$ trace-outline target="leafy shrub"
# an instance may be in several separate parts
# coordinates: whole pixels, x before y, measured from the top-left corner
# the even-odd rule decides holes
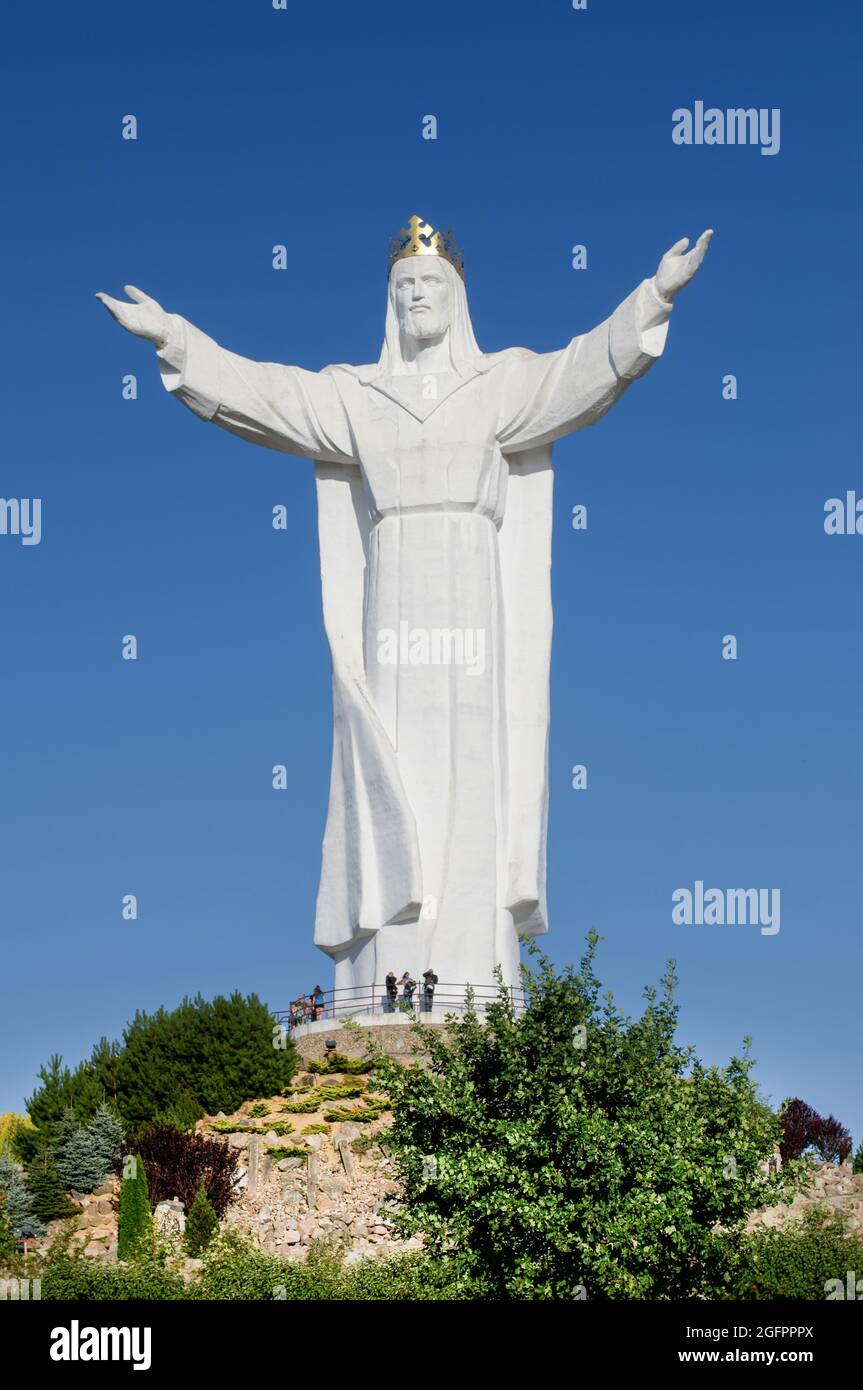
[[[124,1167],[124,1174],[120,1195],[118,1242],[118,1259],[125,1260],[145,1259],[153,1253],[154,1235],[145,1165],[139,1156],[129,1156]]]
[[[329,1134],[331,1129],[329,1124],[322,1122],[316,1122],[304,1127],[301,1132],[304,1135],[325,1134]]]
[[[0,1116],[0,1155],[6,1155],[14,1158],[18,1156],[15,1143],[19,1129],[36,1129],[28,1116],[20,1116],[14,1113],[8,1112]]]
[[[291,1102],[287,1102],[281,1106],[282,1113],[297,1114],[306,1114],[316,1112],[320,1107],[320,1102],[317,1096],[317,1092],[313,1092],[309,1096],[302,1100]]]
[[[798,1159],[811,1144],[813,1127],[819,1117],[816,1111],[809,1105],[797,1097],[785,1101],[780,1108],[780,1116],[782,1123],[782,1135],[779,1146],[783,1163]]]
[[[189,1211],[200,1186],[204,1186],[208,1198],[218,1216],[222,1217],[236,1194],[234,1185],[239,1154],[219,1140],[199,1134],[186,1134],[170,1127],[154,1127],[142,1133],[136,1149],[145,1166],[149,1182],[151,1207],[176,1195]]]
[[[310,1151],[304,1147],[285,1145],[267,1145],[266,1152],[271,1155],[281,1158],[296,1157],[307,1159]]]
[[[324,1119],[328,1122],[344,1122],[369,1123],[377,1119],[391,1108],[389,1101],[378,1097],[368,1096],[363,1105],[353,1108],[345,1107],[324,1111]]]
[[[183,1300],[186,1291],[181,1277],[154,1261],[144,1261],[124,1267],[107,1265],[92,1260],[65,1255],[48,1262],[41,1273],[41,1300],[86,1301],[156,1301]]]
[[[842,1163],[851,1155],[852,1141],[850,1132],[831,1115],[825,1118],[818,1117],[812,1132],[811,1143],[824,1163]]]
[[[853,1164],[853,1173],[863,1173],[863,1141],[862,1139],[855,1153]]]
[[[196,1258],[201,1256],[219,1230],[219,1221],[202,1185],[198,1190],[187,1217],[184,1240],[185,1248],[188,1255]]]
[[[213,1131],[220,1134],[243,1133],[254,1133],[261,1134],[265,1131],[261,1126],[253,1124],[245,1124],[241,1122],[225,1121],[213,1121],[210,1126]],[[268,1124],[267,1132],[271,1131],[278,1135],[287,1135],[293,1133],[292,1126],[286,1122],[276,1121]]]
[[[744,1299],[777,1301],[822,1300],[827,1296],[828,1280],[839,1278],[844,1282],[848,1269],[863,1275],[863,1239],[849,1234],[844,1217],[823,1207],[808,1208],[801,1221],[787,1221],[783,1227],[747,1235],[742,1244],[743,1261],[738,1284],[732,1296]]]
[[[749,1055],[709,1069],[675,1041],[677,1014],[672,967],[665,972],[662,994],[647,989],[643,1015],[634,1021],[621,1014],[601,988],[593,968],[598,936],[593,932],[579,971],[556,972],[548,958],[522,975],[528,1007],[518,1015],[502,980],[497,1001],[487,1006],[482,1020],[471,1010],[450,1022],[446,1035],[421,1030],[430,1065],[404,1068],[388,1058],[381,1061],[381,1079],[392,1099],[394,1119],[385,1136],[405,1192],[393,1218],[398,1230],[425,1233],[427,1254],[469,1295],[509,1299],[567,1299],[582,1285],[590,1299],[663,1299],[713,1295],[729,1286],[734,1272],[729,1254],[751,1211],[780,1200],[798,1181],[793,1167],[773,1175],[762,1170],[779,1135],[779,1121],[757,1097]]]
[[[808,1148],[813,1148],[823,1162],[838,1163],[844,1162],[850,1156],[852,1145],[851,1134],[833,1115],[823,1119],[814,1108],[798,1098],[783,1101],[779,1112],[783,1127],[783,1136],[779,1145],[783,1162],[799,1158]]]
[[[318,1087],[315,1094],[322,1101],[332,1101],[356,1098],[364,1094],[366,1090],[365,1084],[360,1082],[348,1082],[337,1085],[333,1084],[325,1084]]]
[[[322,1060],[312,1059],[307,1063],[307,1071],[319,1075],[333,1073],[348,1075],[357,1075],[366,1074],[374,1070],[378,1063],[378,1058],[362,1059],[352,1059],[340,1053],[334,1052]]]
[[[260,1301],[401,1300],[435,1300],[455,1297],[455,1291],[448,1285],[439,1268],[431,1265],[421,1253],[398,1255],[386,1260],[364,1260],[346,1267],[341,1261],[342,1250],[335,1242],[314,1241],[304,1262],[286,1261],[261,1251],[236,1232],[225,1232],[209,1247],[201,1277],[191,1285],[187,1296],[193,1299]]]
[[[258,1118],[267,1116],[270,1112],[270,1107],[268,1103],[261,1101],[251,1106],[248,1113],[251,1118]]]

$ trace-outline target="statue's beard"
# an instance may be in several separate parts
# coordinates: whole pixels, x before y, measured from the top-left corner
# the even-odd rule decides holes
[[[400,330],[404,337],[422,342],[427,340],[440,338],[446,330],[448,325],[434,309],[410,309],[403,311],[399,321]]]

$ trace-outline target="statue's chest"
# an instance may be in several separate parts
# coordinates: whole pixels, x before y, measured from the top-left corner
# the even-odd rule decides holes
[[[360,409],[352,420],[358,453],[375,506],[381,512],[419,506],[474,505],[488,493],[489,475],[501,462],[495,439],[496,413],[480,380],[465,383],[436,402],[424,419],[418,419],[412,408],[375,389],[367,387]],[[418,406],[423,390],[435,390],[434,378],[427,382],[412,380],[411,385]]]

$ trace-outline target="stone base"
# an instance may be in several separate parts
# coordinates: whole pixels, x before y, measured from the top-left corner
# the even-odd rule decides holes
[[[411,1019],[404,1015],[367,1015],[361,1026],[344,1028],[341,1024],[321,1022],[303,1025],[293,1030],[291,1034],[300,1055],[305,1062],[324,1059],[327,1054],[325,1043],[329,1039],[336,1044],[335,1051],[352,1059],[361,1060],[367,1058],[369,1041],[381,1051],[392,1058],[424,1064],[429,1058],[411,1025]],[[446,1028],[445,1016],[437,1018],[433,1014],[421,1016],[421,1026],[440,1032]]]

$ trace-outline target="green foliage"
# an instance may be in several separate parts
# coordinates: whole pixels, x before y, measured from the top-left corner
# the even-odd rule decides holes
[[[742,1243],[738,1284],[732,1296],[742,1299],[777,1301],[825,1300],[832,1288],[828,1281],[839,1279],[844,1293],[847,1271],[855,1271],[855,1278],[863,1277],[863,1239],[850,1233],[842,1215],[825,1207],[808,1208],[800,1221],[787,1221],[782,1227],[746,1236]]]
[[[83,1301],[170,1301],[183,1299],[187,1296],[182,1278],[155,1261],[145,1260],[126,1266],[107,1266],[100,1262],[65,1255],[47,1264],[41,1275],[41,1300]]]
[[[378,1136],[366,1133],[360,1135],[351,1142],[350,1146],[353,1152],[361,1156],[367,1154],[378,1147]]]
[[[324,1119],[328,1122],[354,1122],[362,1124],[374,1121],[391,1108],[389,1100],[369,1095],[365,1100],[363,1105],[353,1108],[345,1107],[324,1111]]]
[[[26,1105],[39,1134],[52,1140],[65,1111],[71,1107],[80,1123],[88,1123],[104,1100],[113,1103],[133,1136],[153,1122],[188,1130],[204,1113],[235,1112],[243,1102],[256,1096],[279,1093],[296,1071],[299,1059],[293,1041],[285,1037],[283,1046],[273,1047],[273,1021],[266,1007],[254,994],[246,998],[236,992],[228,998],[219,996],[210,1003],[198,995],[170,1011],[162,1009],[151,1015],[139,1012],[125,1030],[122,1043],[102,1039],[94,1048],[89,1060],[71,1071],[56,1054],[39,1072],[40,1085]],[[39,1139],[21,1140],[33,1147]]]
[[[112,1107],[106,1103],[101,1103],[87,1124],[78,1123],[75,1111],[68,1108],[56,1128],[56,1165],[60,1175],[67,1187],[83,1193],[90,1192],[102,1183],[121,1155],[125,1138],[123,1126]]]
[[[282,1113],[299,1114],[306,1114],[315,1112],[319,1109],[321,1103],[317,1097],[317,1091],[311,1093],[304,1099],[292,1102],[287,1102],[280,1107]]]
[[[716,1296],[735,1278],[728,1252],[752,1210],[780,1200],[798,1181],[794,1165],[775,1176],[761,1171],[781,1131],[777,1118],[757,1098],[748,1055],[709,1069],[674,1042],[677,1021],[672,968],[665,972],[662,995],[647,989],[644,1013],[634,1023],[617,1011],[610,994],[602,998],[593,967],[598,937],[592,932],[580,970],[558,973],[544,956],[537,970],[524,970],[527,1010],[518,1016],[504,986],[482,1022],[472,1010],[451,1021],[447,1036],[422,1029],[431,1065],[406,1068],[381,1057],[381,1078],[393,1102],[394,1121],[386,1136],[406,1193],[393,1219],[404,1232],[426,1232],[428,1256],[440,1262],[466,1296],[525,1299],[570,1299],[581,1286],[589,1299],[659,1299]]]
[[[187,1297],[197,1300],[273,1301],[438,1300],[456,1296],[436,1265],[432,1265],[423,1255],[406,1254],[385,1260],[364,1260],[346,1267],[342,1262],[342,1250],[338,1244],[326,1241],[314,1242],[305,1261],[285,1261],[261,1251],[236,1232],[225,1232],[208,1249],[201,1277],[188,1288]]]
[[[200,1186],[187,1216],[184,1241],[187,1254],[192,1257],[197,1258],[201,1256],[219,1230],[218,1218],[207,1196],[205,1188]]]
[[[852,1168],[853,1173],[863,1173],[863,1141],[862,1139],[855,1153]]]
[[[35,1129],[28,1116],[21,1116],[11,1112],[0,1115],[0,1155],[5,1155],[15,1158],[19,1157],[16,1150],[16,1137],[20,1129],[31,1130]]]
[[[226,1121],[213,1121],[209,1127],[217,1134],[244,1133],[265,1133],[260,1125],[224,1120]],[[286,1122],[278,1121],[268,1124],[266,1132],[272,1132],[278,1135],[288,1135],[293,1133],[292,1126]]]
[[[324,1102],[356,1098],[364,1094],[366,1090],[365,1083],[355,1081],[338,1084],[325,1084],[318,1087],[316,1091],[317,1097]]]
[[[45,1150],[36,1156],[27,1171],[27,1185],[31,1194],[33,1210],[42,1222],[72,1217],[80,1212],[80,1208],[70,1201],[53,1157],[49,1151]]]
[[[329,1124],[322,1122],[316,1122],[304,1127],[301,1131],[302,1135],[329,1134],[331,1128]]]
[[[270,1107],[268,1103],[261,1101],[251,1105],[248,1113],[251,1118],[260,1118],[269,1115],[270,1111]]]
[[[32,1195],[27,1185],[22,1168],[6,1156],[1,1156],[0,1161],[0,1194],[4,1199],[4,1204],[13,1237],[19,1237],[25,1234],[40,1236],[45,1233],[45,1227],[34,1209]]]
[[[15,1244],[12,1232],[5,1193],[0,1192],[0,1270],[4,1265],[15,1253]]]
[[[269,1154],[279,1158],[298,1157],[308,1159],[309,1154],[309,1150],[304,1147],[284,1145],[280,1146],[276,1145],[267,1145],[265,1151]]]
[[[131,1155],[125,1159],[123,1181],[121,1186],[118,1237],[118,1258],[127,1261],[144,1260],[153,1256],[154,1235],[145,1165],[139,1157]]]
[[[171,1127],[152,1127],[139,1137],[137,1145],[139,1154],[146,1166],[152,1205],[175,1196],[182,1202],[186,1211],[190,1210],[200,1186],[204,1186],[209,1200],[220,1218],[237,1195],[235,1185],[238,1153],[220,1140],[197,1133],[185,1134]]]
[[[322,1060],[312,1059],[307,1063],[307,1070],[311,1073],[319,1075],[334,1073],[345,1075],[355,1075],[366,1074],[374,1070],[378,1063],[377,1058],[359,1059],[352,1059],[340,1053],[334,1052]]]
[[[185,1133],[191,1132],[199,1119],[203,1117],[204,1111],[203,1107],[188,1090],[182,1090],[174,1099],[168,1107],[158,1112],[153,1118],[153,1123],[160,1126],[174,1128]]]
[[[311,1091],[303,1100],[288,1102],[281,1107],[282,1113],[299,1114],[312,1113],[320,1109],[323,1104],[342,1099],[350,1099],[357,1098],[365,1093],[365,1086],[357,1081],[338,1084],[324,1084]]]

